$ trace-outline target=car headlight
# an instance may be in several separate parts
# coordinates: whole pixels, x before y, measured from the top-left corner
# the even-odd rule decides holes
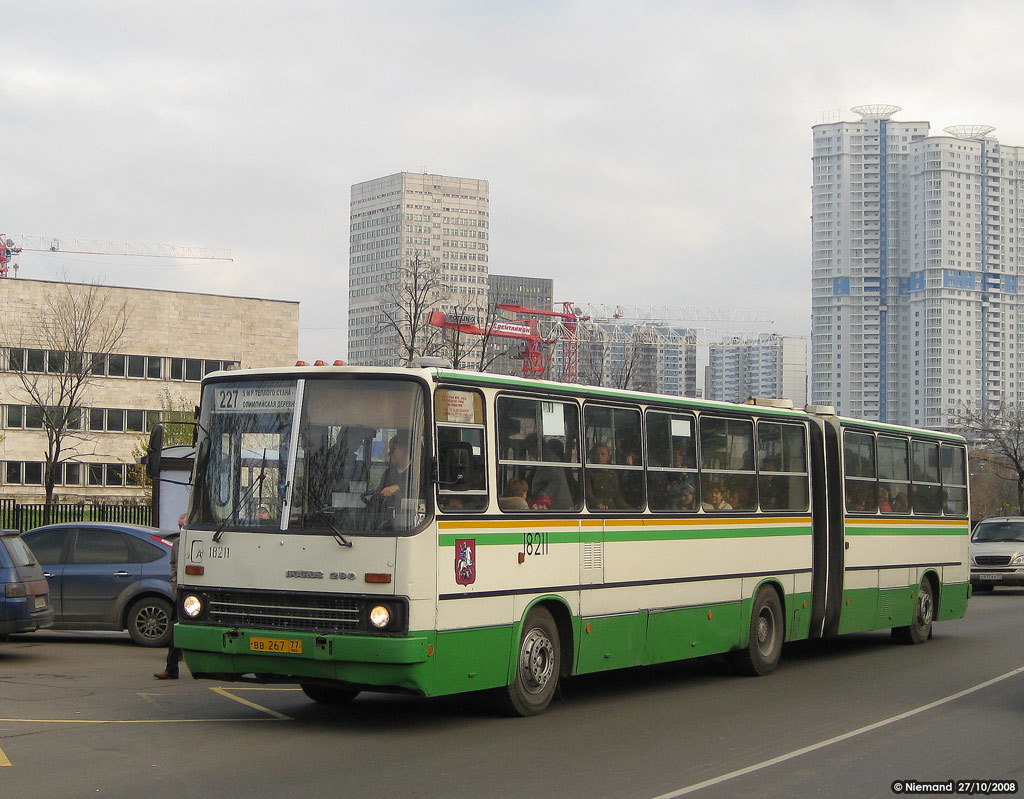
[[[1012,562],[1013,565],[1024,565],[1024,554],[1020,554],[1013,559]]]
[[[203,612],[203,602],[199,596],[192,594],[185,596],[182,602],[182,609],[184,614],[190,618],[196,618]]]
[[[369,613],[369,621],[376,629],[384,629],[390,624],[391,618],[391,612],[388,607],[381,605],[377,605],[372,607]]]

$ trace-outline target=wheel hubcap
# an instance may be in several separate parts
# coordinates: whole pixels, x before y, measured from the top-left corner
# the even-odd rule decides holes
[[[140,634],[149,639],[159,638],[167,630],[167,617],[163,612],[155,608],[146,608],[139,614],[138,619],[137,628]]]
[[[767,607],[761,611],[758,617],[756,627],[757,646],[762,655],[766,655],[770,654],[774,643],[775,625],[773,615]]]
[[[927,625],[932,621],[933,613],[933,603],[931,593],[926,591],[921,591],[919,595],[918,612],[921,625]]]
[[[526,689],[531,693],[539,693],[551,679],[554,669],[555,654],[552,642],[540,629],[533,629],[524,638],[520,656],[520,672]]]

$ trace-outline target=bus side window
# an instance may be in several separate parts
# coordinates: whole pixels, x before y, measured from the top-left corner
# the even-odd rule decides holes
[[[844,434],[844,455],[846,510],[855,513],[876,512],[878,508],[877,494],[875,450],[875,440],[872,434],[847,430]]]
[[[910,493],[907,442],[906,438],[882,435],[877,438],[878,480],[878,510],[884,514],[908,513]]]
[[[580,497],[577,474],[579,470],[579,423],[578,406],[572,403],[511,396],[499,396],[496,405],[498,444],[498,470],[499,508],[504,511],[565,511],[578,509]]]
[[[753,421],[748,419],[732,419],[701,416],[700,421],[700,439],[702,506],[705,511],[752,510],[757,507],[757,491],[754,467],[754,446]]]
[[[963,447],[943,444],[941,448],[941,476],[943,496],[943,512],[948,515],[963,516],[967,511],[967,501],[966,456]]]
[[[482,395],[474,391],[451,388],[438,388],[434,400],[438,461],[438,506],[444,512],[465,512],[485,510],[488,506],[487,473],[484,441],[485,433]],[[455,480],[457,474],[462,478]]]
[[[805,428],[800,425],[759,421],[757,425],[758,443],[758,490],[760,506],[765,510],[807,510],[809,495]]]

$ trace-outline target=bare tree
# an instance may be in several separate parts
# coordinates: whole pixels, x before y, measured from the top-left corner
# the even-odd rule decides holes
[[[457,369],[470,369],[481,372],[486,371],[501,357],[508,354],[512,347],[507,343],[510,339],[496,333],[496,325],[503,320],[495,304],[482,303],[476,296],[461,293],[456,299],[446,317],[447,321],[463,326],[444,328],[441,352],[452,361],[453,367]],[[463,328],[472,325],[469,331]]]
[[[966,434],[987,449],[990,455],[985,461],[1003,478],[1016,483],[1016,502],[1018,514],[1024,514],[1024,405],[1018,403],[1002,402],[988,410],[964,404],[958,410],[957,421],[965,430]]]
[[[443,344],[442,329],[429,324],[428,319],[431,312],[439,309],[448,292],[444,281],[439,263],[431,263],[417,254],[413,259],[388,275],[388,295],[382,314],[383,318],[378,327],[378,332],[390,332],[397,337],[399,344],[397,356],[403,365],[409,365],[419,355],[435,355]]]
[[[115,350],[125,333],[131,316],[126,302],[116,305],[112,303],[109,289],[94,284],[82,285],[64,282],[49,293],[34,319],[18,330],[9,329],[10,321],[6,320],[3,331],[3,344],[7,350],[8,370],[19,378],[15,399],[23,400],[29,412],[39,419],[47,439],[43,480],[45,489],[44,523],[48,523],[58,469],[63,462],[81,455],[80,444],[94,439],[85,431],[83,412],[85,396],[107,356]]]

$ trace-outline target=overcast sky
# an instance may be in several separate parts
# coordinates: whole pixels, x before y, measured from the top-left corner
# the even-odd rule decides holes
[[[556,301],[772,310],[779,333],[808,335],[810,310],[809,245],[811,125],[855,117],[850,106],[875,103],[899,104],[898,119],[930,121],[933,134],[952,124],[989,123],[1002,143],[1023,145],[1024,3],[1014,2],[490,2],[105,2],[0,2],[0,233],[228,248],[233,263],[22,253],[21,277],[86,281],[300,300],[300,357],[332,359],[345,356],[350,185],[403,170],[480,178],[490,181],[490,271],[553,277]]]

